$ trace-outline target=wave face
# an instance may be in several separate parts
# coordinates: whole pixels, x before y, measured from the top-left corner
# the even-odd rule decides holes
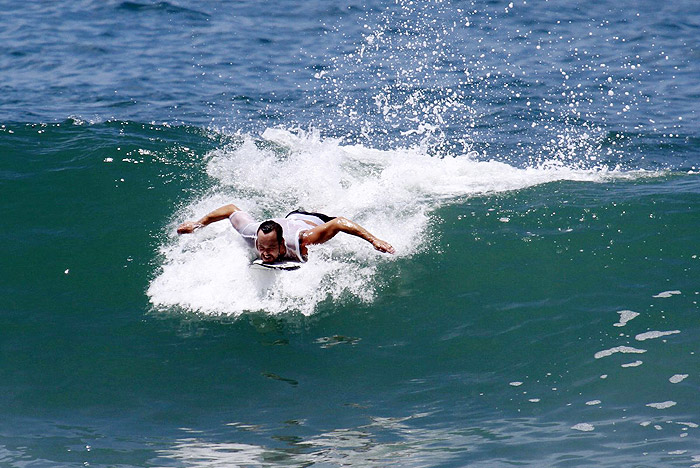
[[[0,465],[12,467],[281,466],[696,466],[700,461],[697,355],[700,242],[700,129],[697,116],[698,1],[472,2],[442,0],[347,3],[310,1],[93,2],[32,2],[0,10],[0,215]],[[295,272],[267,272],[250,269],[252,256],[225,220],[186,236],[177,236],[176,225],[232,202],[261,220],[301,208],[351,218],[396,247],[396,255],[380,254],[360,239],[341,235],[311,250],[309,262]]]

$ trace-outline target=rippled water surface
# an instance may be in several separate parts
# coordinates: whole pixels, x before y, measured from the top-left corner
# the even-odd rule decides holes
[[[0,2],[0,213],[5,224],[0,233],[0,465],[9,467],[418,466],[699,466],[698,419],[700,129],[698,125],[700,8],[697,2],[480,2],[395,0],[391,2],[86,2]],[[309,262],[295,272],[263,272],[249,268],[251,256],[226,221],[177,237],[175,226],[231,202],[262,219],[301,208],[349,217],[396,246],[396,256],[382,255],[357,238],[343,236],[311,249]]]

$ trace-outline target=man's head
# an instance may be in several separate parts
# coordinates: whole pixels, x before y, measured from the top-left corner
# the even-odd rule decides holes
[[[282,226],[274,221],[269,220],[262,223],[258,228],[256,242],[256,248],[260,257],[264,263],[272,263],[281,259],[286,253],[286,247],[284,242]]]

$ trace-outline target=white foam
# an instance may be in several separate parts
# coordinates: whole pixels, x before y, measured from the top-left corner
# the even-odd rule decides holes
[[[676,374],[669,378],[669,381],[674,384],[680,383],[688,377],[688,374]]]
[[[609,356],[613,354],[620,353],[634,353],[638,354],[647,352],[646,350],[625,346],[619,346],[609,349],[600,351],[594,354],[594,358],[598,359]]]
[[[682,291],[675,290],[671,290],[673,291],[665,291],[657,294],[652,297],[655,298],[669,298],[673,296],[674,295],[680,295]]]
[[[639,313],[629,310],[621,310],[623,311],[619,311],[616,313],[620,314],[620,318],[619,322],[615,323],[614,326],[618,327],[622,327],[626,325],[627,323],[635,318],[640,315]]]
[[[595,428],[592,424],[586,423],[580,423],[575,425],[570,429],[572,429],[584,432],[589,432],[594,430]]]
[[[176,211],[160,248],[159,268],[148,289],[150,301],[159,308],[187,309],[214,314],[238,315],[246,311],[262,310],[272,314],[296,310],[308,315],[324,300],[373,301],[381,287],[377,273],[394,261],[427,249],[437,234],[430,214],[442,206],[470,196],[515,190],[555,181],[570,180],[599,182],[618,177],[635,177],[629,173],[603,169],[583,170],[552,162],[535,167],[519,168],[497,161],[477,161],[467,154],[461,157],[432,157],[417,149],[378,150],[359,145],[341,145],[338,140],[321,138],[318,133],[269,129],[259,139],[249,135],[238,135],[236,144],[211,151],[208,155],[207,172],[214,182],[212,189]],[[174,227],[184,220],[197,219],[211,210],[232,202],[259,219],[283,215],[296,208],[344,216],[354,220],[396,248],[396,256],[378,253],[366,242],[350,236],[338,236],[328,243],[311,250],[309,263],[295,272],[281,272],[264,277],[252,273],[248,267],[252,257],[226,220],[213,224],[190,235],[176,236]]]
[[[657,409],[666,409],[675,406],[677,403],[674,401],[664,401],[666,402],[650,403],[645,406],[651,407]]]
[[[643,361],[639,360],[636,361],[620,365],[624,368],[636,367],[641,366],[643,363]]]
[[[639,334],[634,337],[638,341],[644,341],[650,339],[655,339],[660,337],[667,336],[680,333],[680,330],[674,330],[670,331],[651,331]]]

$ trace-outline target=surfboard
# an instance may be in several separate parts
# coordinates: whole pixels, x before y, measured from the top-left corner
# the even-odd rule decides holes
[[[273,270],[277,270],[288,271],[300,269],[301,265],[301,262],[286,261],[271,263],[263,263],[261,259],[257,259],[252,262],[251,267],[256,269]]]

